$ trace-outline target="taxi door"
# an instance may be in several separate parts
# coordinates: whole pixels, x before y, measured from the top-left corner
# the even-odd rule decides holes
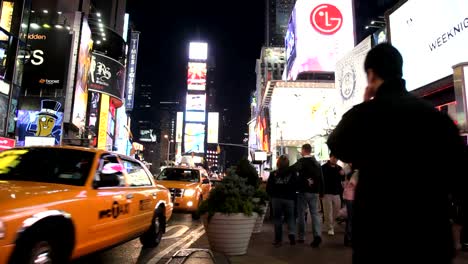
[[[123,166],[119,162],[115,155],[103,154],[99,161],[99,168],[96,172],[95,179],[96,184],[89,193],[89,197],[92,202],[90,206],[93,208],[83,208],[83,210],[89,211],[96,220],[94,224],[90,225],[89,229],[90,239],[89,244],[97,248],[104,248],[119,242],[128,237],[131,231],[127,228],[131,215],[131,211],[129,199],[129,194],[126,187],[123,172]]]
[[[146,231],[149,227],[152,221],[157,202],[157,190],[150,178],[152,176],[144,170],[144,165],[137,161],[121,157],[123,166],[124,164],[128,195],[131,196],[131,201],[130,205],[131,217],[130,227],[135,232],[139,232]]]

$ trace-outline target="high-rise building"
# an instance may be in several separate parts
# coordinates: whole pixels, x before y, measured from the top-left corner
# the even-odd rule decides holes
[[[179,102],[174,102],[167,101],[159,103],[159,119],[160,129],[159,133],[160,145],[160,160],[174,160],[176,153],[176,130],[177,112],[180,111],[180,106]]]
[[[296,0],[266,0],[266,15],[265,46],[275,46],[284,47],[284,39],[288,28],[288,24],[290,16],[295,4]]]

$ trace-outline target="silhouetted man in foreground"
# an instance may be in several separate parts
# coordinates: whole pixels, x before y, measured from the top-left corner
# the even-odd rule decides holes
[[[424,101],[407,92],[402,74],[403,59],[400,53],[389,44],[380,44],[370,51],[365,62],[365,68],[368,78],[368,86],[365,97],[365,102],[356,106],[343,116],[342,120],[329,138],[328,143],[330,149],[341,161],[353,163],[353,167],[360,170],[360,177],[356,190],[353,229],[353,263],[451,263],[454,256],[454,244],[449,216],[449,194],[460,197],[466,187],[466,172],[460,170],[465,161],[463,157],[463,143],[457,128],[451,119]]]

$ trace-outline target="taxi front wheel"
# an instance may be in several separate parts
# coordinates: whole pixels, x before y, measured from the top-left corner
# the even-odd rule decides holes
[[[156,211],[153,218],[152,223],[148,231],[143,234],[140,238],[141,243],[145,247],[155,247],[159,245],[162,239],[163,234],[165,233],[166,223],[166,218],[164,213],[164,209],[165,208],[161,207],[156,210]]]
[[[24,240],[17,244],[17,249],[14,255],[11,263],[44,264],[56,264],[67,263],[67,258],[65,254],[61,254],[58,241],[57,241],[51,237],[38,238],[32,237]]]

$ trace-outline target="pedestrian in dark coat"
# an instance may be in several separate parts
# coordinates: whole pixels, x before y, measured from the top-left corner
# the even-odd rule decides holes
[[[449,213],[449,194],[461,197],[464,192],[461,187],[466,188],[467,173],[461,170],[461,164],[467,164],[463,157],[463,143],[456,125],[447,115],[438,111],[428,103],[410,94],[406,89],[402,73],[403,59],[400,53],[390,44],[380,44],[370,51],[365,61],[365,68],[368,78],[368,86],[365,97],[365,102],[347,112],[328,140],[329,148],[341,161],[353,163],[354,167],[360,171],[359,183],[356,188],[354,207],[353,232],[353,263],[451,263],[454,256],[454,244]]]

